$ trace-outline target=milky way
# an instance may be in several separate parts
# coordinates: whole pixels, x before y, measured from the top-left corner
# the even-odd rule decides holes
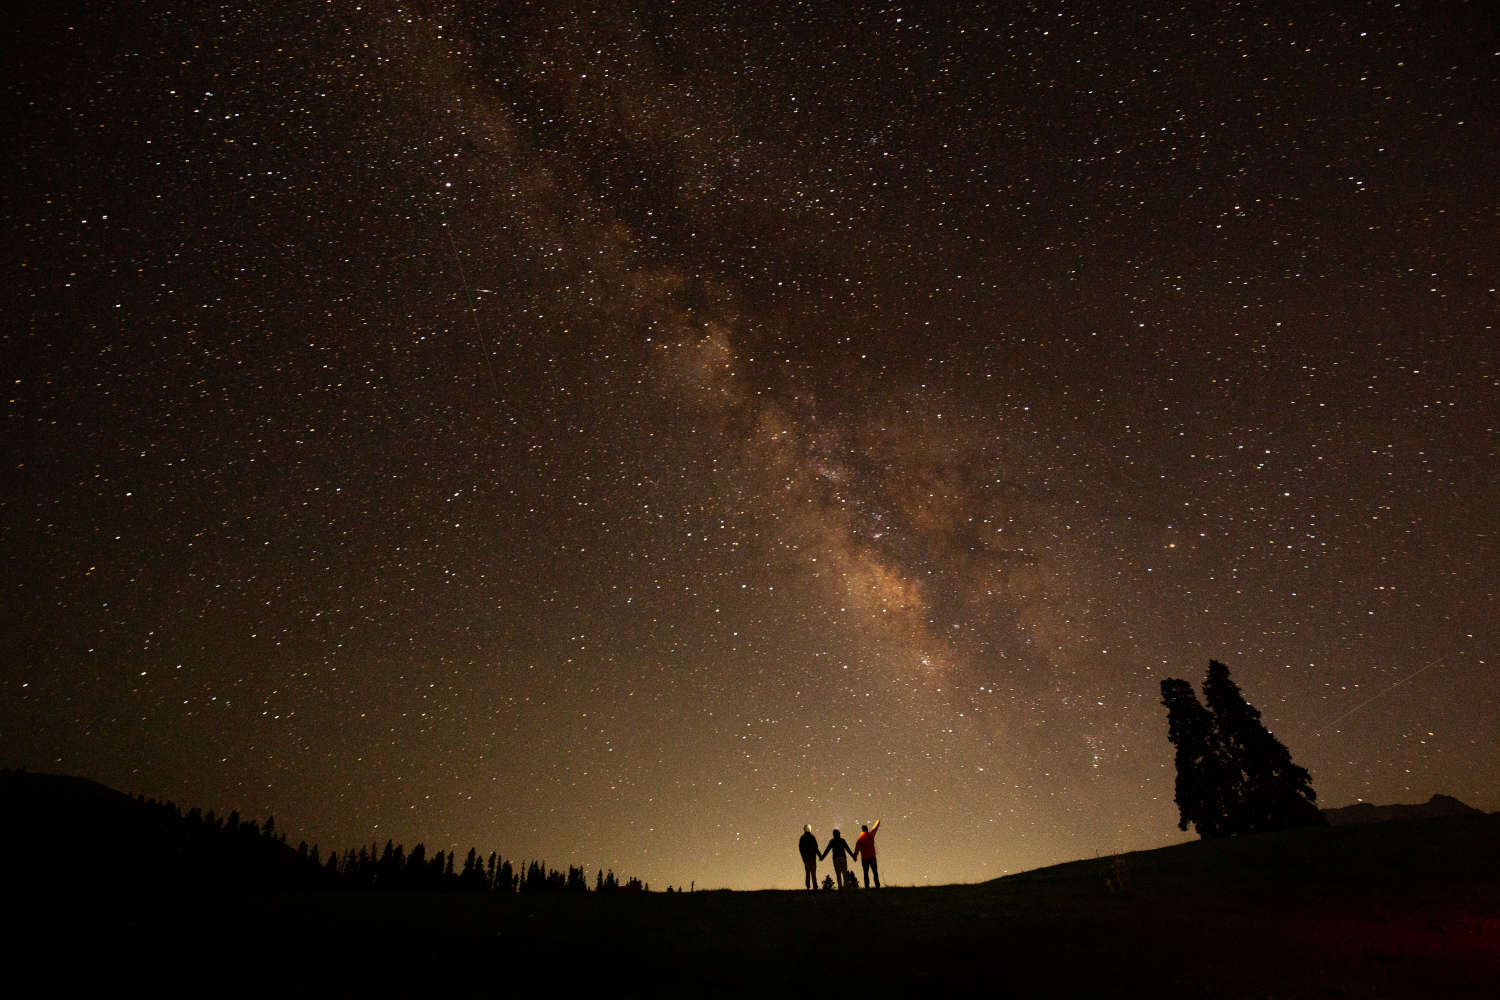
[[[1497,36],[1484,5],[1343,4],[1313,11],[1182,3],[1093,12],[1060,5],[879,6],[854,15],[784,4],[372,4],[32,11],[13,31],[3,77],[10,150],[5,198],[7,483],[0,508],[6,646],[0,763],[84,775],[157,799],[263,817],[325,849],[392,839],[636,873],[654,886],[796,887],[796,835],[881,819],[882,874],[896,884],[962,881],[1180,839],[1159,683],[1222,659],[1330,805],[1452,796],[1499,809],[1496,490]]]

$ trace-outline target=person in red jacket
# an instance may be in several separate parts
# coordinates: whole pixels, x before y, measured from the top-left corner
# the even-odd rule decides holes
[[[861,859],[865,887],[869,889],[872,874],[873,874],[875,887],[880,888],[880,882],[876,857],[874,838],[879,826],[878,819],[873,830],[867,825],[862,825],[862,832],[856,840],[854,854]]]

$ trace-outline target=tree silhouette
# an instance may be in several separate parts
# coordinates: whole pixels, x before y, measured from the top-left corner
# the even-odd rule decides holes
[[[1261,721],[1261,713],[1246,701],[1224,664],[1212,660],[1202,691],[1214,716],[1221,743],[1239,770],[1239,785],[1236,805],[1242,832],[1257,832],[1327,824],[1317,806],[1309,772],[1293,762],[1287,748],[1268,731]]]
[[[459,877],[459,886],[466,891],[474,891],[483,888],[483,869],[475,848],[471,847],[466,856]]]
[[[1167,679],[1161,682],[1163,703],[1168,709],[1169,740],[1176,748],[1175,800],[1179,808],[1179,829],[1186,830],[1192,823],[1201,837],[1209,838],[1221,836],[1231,832],[1229,815],[1237,790],[1237,774],[1227,759],[1213,717],[1198,701],[1189,682],[1178,679]]]
[[[406,867],[402,880],[405,885],[415,889],[424,887],[427,880],[427,861],[425,843],[419,841],[412,849],[407,858]]]
[[[1179,827],[1185,830],[1191,822],[1201,837],[1207,838],[1325,824],[1308,771],[1292,762],[1289,752],[1262,724],[1260,712],[1246,701],[1224,664],[1212,660],[1202,689],[1209,708],[1201,706],[1188,681],[1172,678],[1161,681],[1162,702],[1168,709],[1169,740],[1177,748],[1175,797],[1179,810]]]

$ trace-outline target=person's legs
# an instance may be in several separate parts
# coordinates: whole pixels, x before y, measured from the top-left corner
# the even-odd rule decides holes
[[[868,865],[869,873],[873,875],[875,887],[880,888],[880,879],[878,871],[878,860],[873,857],[868,860]]]
[[[816,880],[815,861],[812,859],[805,859],[805,888],[811,890],[816,888]]]
[[[865,889],[870,887],[870,880],[872,863],[872,859],[868,858],[862,858],[862,869],[864,885]]]

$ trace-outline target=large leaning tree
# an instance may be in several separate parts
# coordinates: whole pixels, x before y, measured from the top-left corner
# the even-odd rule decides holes
[[[1176,797],[1182,830],[1192,824],[1201,837],[1209,838],[1325,824],[1308,771],[1294,763],[1287,748],[1265,728],[1259,711],[1247,702],[1224,664],[1212,660],[1202,689],[1209,707],[1202,707],[1188,682],[1170,677],[1161,683],[1163,703],[1168,709],[1169,739],[1176,748]]]

